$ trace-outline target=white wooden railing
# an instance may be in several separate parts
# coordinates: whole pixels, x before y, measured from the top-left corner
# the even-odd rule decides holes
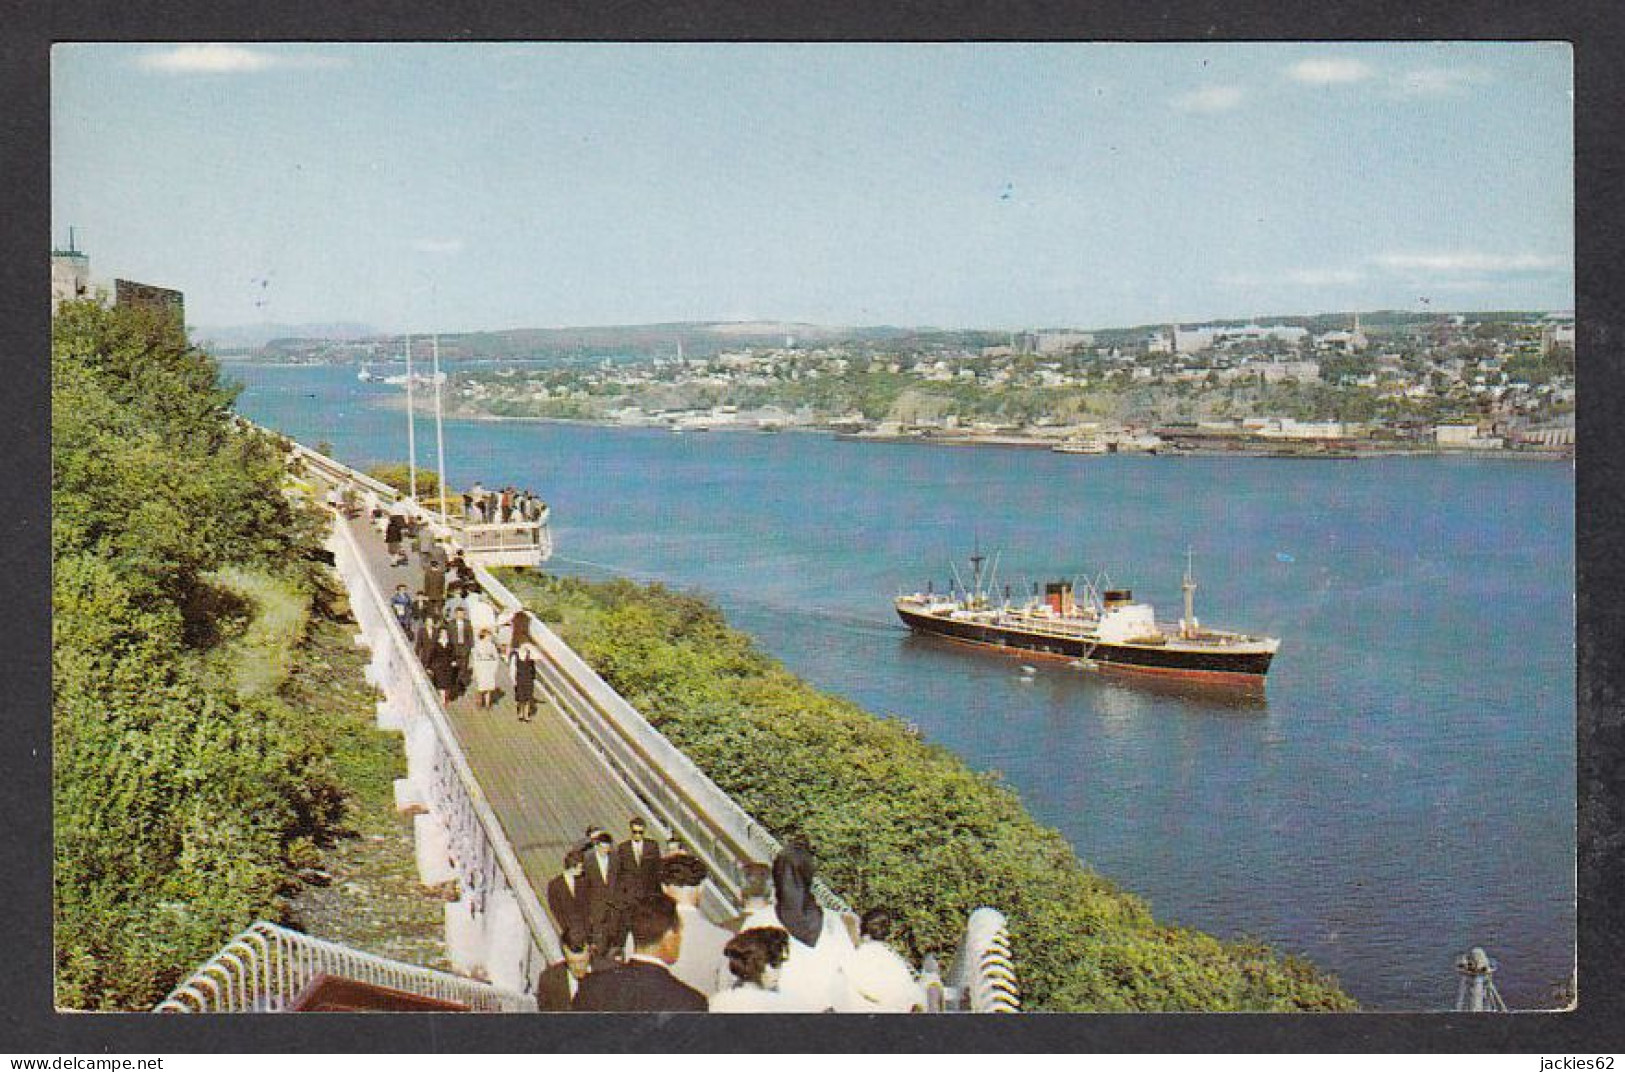
[[[381,958],[260,920],[249,927],[179,985],[153,1011],[167,1013],[289,1012],[303,991],[321,975],[351,980],[460,1005],[475,1013],[535,1011],[535,998],[517,992],[500,990],[480,981]]]

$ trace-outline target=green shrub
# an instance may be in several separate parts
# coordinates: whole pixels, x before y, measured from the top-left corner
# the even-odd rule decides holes
[[[282,454],[274,442],[229,420],[231,393],[218,385],[215,364],[164,317],[71,302],[55,320],[52,357],[53,719],[54,894],[58,1005],[77,1008],[150,1008],[177,980],[259,915],[276,918],[294,869],[337,823],[344,801],[330,769],[326,744],[274,695],[240,696],[232,676],[209,672],[208,647],[219,641],[222,602],[209,571],[309,599],[316,577],[301,553],[315,532],[313,516],[297,513],[281,493]],[[283,607],[284,625],[299,616]]]

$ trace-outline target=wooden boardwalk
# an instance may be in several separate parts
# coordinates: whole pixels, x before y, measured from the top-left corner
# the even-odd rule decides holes
[[[627,823],[634,815],[646,818],[651,837],[665,839],[659,823],[640,808],[638,801],[548,699],[538,680],[536,716],[530,723],[519,721],[505,664],[499,675],[499,698],[493,709],[477,709],[472,689],[453,701],[447,713],[466,758],[544,907],[547,881],[561,873],[563,853],[580,842],[588,825],[602,826],[620,841],[627,837]],[[415,594],[423,583],[420,556],[411,549],[409,566],[391,567],[380,531],[364,518],[337,521],[350,526],[366,562],[387,599],[402,582]]]

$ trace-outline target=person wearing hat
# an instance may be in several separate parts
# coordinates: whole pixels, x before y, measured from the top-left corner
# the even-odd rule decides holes
[[[613,836],[606,831],[594,829],[585,861],[582,880],[591,940],[601,954],[618,955],[623,951],[615,944],[625,933],[620,924],[622,905],[621,894],[627,884],[621,874]]]

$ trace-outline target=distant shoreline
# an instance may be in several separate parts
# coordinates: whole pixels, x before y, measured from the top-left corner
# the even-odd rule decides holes
[[[1348,461],[1384,457],[1437,457],[1546,462],[1573,462],[1573,452],[1557,451],[1485,450],[1387,446],[1328,454],[1310,450],[1273,449],[1253,446],[1233,449],[1186,449],[1157,451],[1126,451],[1095,455],[1077,454],[1078,458],[1118,456],[1233,458],[1272,460]],[[825,427],[788,425],[767,433],[756,427],[719,425],[700,431],[680,429],[682,435],[738,434],[767,435],[792,434],[829,436],[846,442],[917,446],[1042,451],[1052,453],[1057,440],[1002,436],[927,436],[844,433]],[[668,425],[626,424],[617,421],[558,417],[501,415],[484,413],[451,413],[447,418],[488,423],[521,423],[577,425],[606,428],[674,433]],[[405,396],[372,399],[368,404],[401,411],[406,408]],[[419,410],[428,408],[419,402]]]

